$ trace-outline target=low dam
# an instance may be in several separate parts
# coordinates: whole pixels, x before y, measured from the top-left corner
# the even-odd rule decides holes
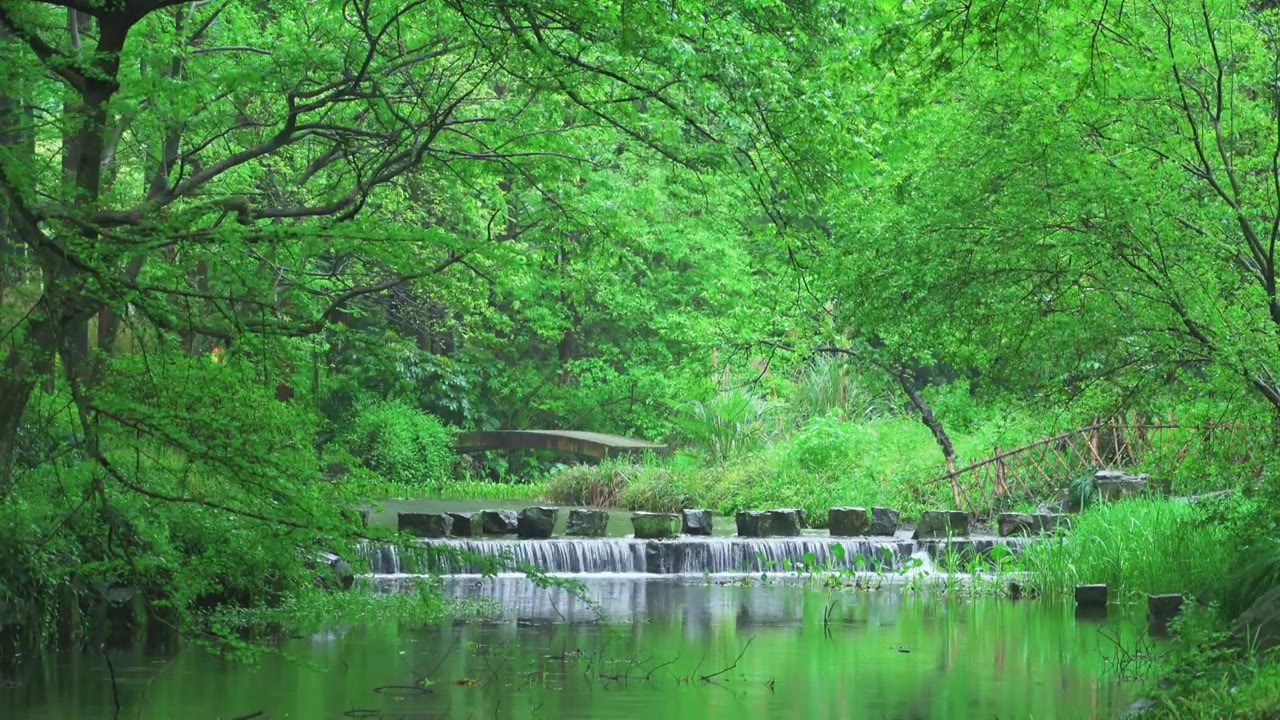
[[[449,575],[474,575],[530,568],[550,574],[615,574],[692,575],[797,571],[853,571],[904,572],[923,565],[961,570],[971,567],[993,567],[1003,559],[1020,554],[1024,546],[1036,538],[1028,536],[969,535],[966,525],[943,537],[915,538],[911,530],[894,528],[886,535],[834,536],[824,530],[799,529],[798,524],[783,536],[769,537],[717,534],[675,534],[665,538],[622,537],[543,537],[516,539],[504,534],[475,537],[421,537],[409,545],[366,543],[362,548],[370,574],[384,576],[426,574]]]

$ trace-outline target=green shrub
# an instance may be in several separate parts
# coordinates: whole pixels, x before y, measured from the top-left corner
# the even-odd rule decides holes
[[[821,356],[798,370],[785,388],[787,413],[795,424],[803,424],[811,419],[833,414],[863,422],[891,415],[892,401],[886,393],[874,387],[870,378],[856,373],[856,369],[844,358],[832,356]]]
[[[678,429],[680,437],[692,446],[706,453],[714,461],[722,461],[761,447],[776,429],[772,418],[781,405],[765,399],[745,388],[735,388],[719,392],[706,402],[696,401],[689,403],[673,421]]]
[[[1068,496],[1077,508],[1083,510],[1091,506],[1097,498],[1098,490],[1094,474],[1090,472],[1076,478],[1068,485]]]
[[[782,458],[786,466],[805,472],[829,472],[849,467],[855,461],[852,456],[856,441],[853,424],[842,421],[837,413],[831,413],[810,420],[782,446]]]
[[[611,461],[607,461],[594,465],[578,464],[562,467],[551,473],[547,479],[547,494],[550,499],[567,504],[618,507],[627,484],[627,466]]]
[[[366,408],[357,415],[348,439],[348,448],[364,466],[396,484],[443,486],[449,478],[455,458],[452,447],[452,433],[437,417],[418,410],[401,401],[390,400],[380,402]]]

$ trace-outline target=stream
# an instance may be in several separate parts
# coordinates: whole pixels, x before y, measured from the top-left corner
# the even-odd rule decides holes
[[[445,592],[458,597],[493,597],[501,603],[503,616],[490,622],[423,628],[391,623],[329,628],[283,643],[283,657],[270,656],[255,666],[237,665],[194,648],[131,648],[111,653],[123,717],[138,720],[207,720],[303,718],[594,718],[877,718],[912,720],[967,718],[1117,718],[1141,688],[1116,678],[1114,637],[1132,638],[1142,619],[1113,613],[1107,622],[1077,621],[1070,608],[1048,603],[989,599],[957,600],[896,590],[827,592],[797,583],[723,584],[690,577],[632,576],[583,578],[591,604],[556,589],[539,589],[522,576],[446,579]],[[98,720],[115,717],[111,674],[101,653],[51,655],[0,688],[0,716],[36,720]]]

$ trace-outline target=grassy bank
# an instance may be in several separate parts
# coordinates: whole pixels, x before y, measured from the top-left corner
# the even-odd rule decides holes
[[[1202,505],[1153,498],[1098,505],[1073,518],[1071,533],[1029,547],[1023,559],[1026,569],[1033,573],[1045,594],[1068,599],[1077,584],[1106,583],[1114,600],[1139,601],[1147,595],[1164,593],[1211,594],[1221,589],[1224,571],[1235,560],[1235,539],[1229,526],[1212,520],[1213,511]]]
[[[825,521],[827,508],[839,505],[890,506],[911,517],[926,509],[953,505],[947,483],[926,484],[945,472],[943,457],[928,429],[911,417],[889,416],[851,422],[834,413],[804,421],[794,432],[780,433],[767,441],[733,444],[735,451],[721,458],[710,452],[678,451],[669,457],[569,466],[550,473],[546,479],[547,498],[560,503],[616,506],[634,510],[671,511],[691,507],[709,508],[727,516],[744,509],[772,507],[802,507],[815,521]],[[961,461],[981,458],[997,447],[1040,437],[1037,423],[1000,418],[977,423],[956,432],[954,440]]]
[[[1180,593],[1187,599],[1170,643],[1125,649],[1151,656],[1146,695],[1154,702],[1143,718],[1275,718],[1280,702],[1280,666],[1273,655],[1259,657],[1231,632],[1239,615],[1270,589],[1280,584],[1280,542],[1276,541],[1275,481],[1269,476],[1259,483],[1242,484],[1235,495],[1190,503],[1174,499],[1150,498],[1095,505],[1074,517],[1071,532],[1028,549],[1021,562],[1047,597],[1067,599],[1077,583],[1107,583],[1113,602],[1141,604],[1149,594]]]

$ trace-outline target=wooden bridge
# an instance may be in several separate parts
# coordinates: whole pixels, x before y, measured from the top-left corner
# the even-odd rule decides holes
[[[548,450],[603,459],[646,452],[665,453],[668,446],[620,436],[590,432],[559,430],[499,430],[463,433],[455,440],[455,450],[461,454],[494,450],[529,449]]]

